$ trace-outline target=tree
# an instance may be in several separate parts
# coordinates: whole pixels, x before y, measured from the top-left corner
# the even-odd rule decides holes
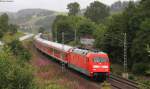
[[[95,46],[95,47],[100,48],[102,50],[104,50],[104,48],[102,48],[105,44],[106,46],[106,42],[104,43],[103,39],[104,41],[105,37],[104,35],[106,34],[107,30],[105,25],[101,24],[99,26],[98,24],[96,31],[95,29],[93,34],[95,39],[95,44],[94,42]]]
[[[85,13],[84,12],[84,16],[88,18],[97,23],[102,23],[103,22],[105,18],[109,16],[109,8],[105,5],[98,1],[94,1],[94,2],[89,5],[91,6],[88,6]]]
[[[64,16],[61,15],[57,16],[53,24],[53,30],[52,28],[53,35],[53,39],[54,37],[56,42],[56,38],[58,42],[62,42],[62,32],[64,32],[64,37],[65,43],[67,43],[74,40],[75,36],[75,31],[77,35],[77,41],[81,36],[86,35],[91,35],[89,36],[93,35],[93,33],[96,28],[96,24],[90,20],[84,17],[76,16]]]
[[[105,24],[106,30],[105,34],[109,34],[105,36],[97,36],[96,39],[96,47],[102,48],[111,55],[110,56],[110,57],[113,61],[114,62],[119,64],[123,62],[123,41],[122,37],[123,38],[121,34],[125,32],[127,33],[127,39],[128,45],[127,43],[128,49],[127,47],[128,57],[128,66],[131,70],[137,70],[134,68],[137,64],[142,63],[139,65],[144,65],[142,64],[149,65],[146,63],[150,63],[149,59],[150,59],[148,55],[149,55],[146,49],[147,49],[147,45],[150,44],[150,39],[149,35],[150,29],[149,31],[150,17],[150,11],[149,13],[150,6],[149,8],[150,1],[148,0],[140,0],[142,1],[138,4],[133,3],[135,2],[129,2],[129,4],[122,13],[120,13],[113,15],[109,17]],[[148,68],[149,67],[145,67],[143,68]],[[106,45],[101,45],[104,44]],[[149,69],[145,69],[147,70]],[[100,39],[102,40],[99,40]]]
[[[24,62],[28,62],[30,60],[31,56],[30,52],[25,48],[23,46],[19,40],[13,40],[12,42],[7,45],[9,46],[11,51],[12,51],[14,56],[19,57],[17,58]]]
[[[0,38],[4,37],[3,36],[3,33],[1,28],[0,30]]]
[[[150,57],[147,55],[149,55],[147,51],[147,44],[150,44],[150,34],[149,36],[150,32],[150,29],[149,31],[150,25],[150,18],[148,19],[146,19],[146,20],[142,22],[141,27],[140,25],[141,30],[138,31],[136,35],[136,37],[133,41],[132,50],[131,49],[132,57],[133,59],[134,57],[134,62],[132,63],[140,63],[138,62],[142,63],[140,62],[145,63],[149,63],[150,61],[149,62]]]
[[[67,8],[69,11],[69,13],[67,14],[75,16],[78,15],[78,14],[80,10],[80,5],[76,2],[72,3],[71,3],[67,5]]]
[[[8,28],[8,24],[9,18],[7,14],[5,13],[6,14],[2,14],[0,18],[0,28],[2,28],[3,32],[7,32]]]
[[[0,38],[2,38],[4,33],[8,31],[9,27],[8,22],[9,18],[7,14],[5,13],[6,14],[2,14],[0,17]]]
[[[75,24],[72,19],[72,22],[71,19],[67,18],[63,20],[57,24],[57,38],[58,42],[62,42],[62,34],[64,31],[64,39],[65,43],[66,43],[74,39],[74,24]]]
[[[75,27],[74,18],[76,17],[72,16],[64,16],[60,15],[58,16],[57,16],[53,24],[53,30],[52,28],[53,34],[53,38],[55,38],[55,42],[57,39],[58,42],[62,42],[62,32],[66,33],[64,35],[65,43],[69,41],[73,40],[74,28],[75,28],[74,25]]]
[[[17,32],[18,26],[13,24],[10,24],[9,27],[9,31],[11,34],[15,34]]]
[[[18,63],[17,60],[18,59],[15,59],[11,53],[11,52],[8,47],[5,47],[5,51],[3,50],[0,51],[0,71],[1,69],[0,74],[0,89],[37,89],[35,85],[34,78],[32,72],[33,71],[31,67],[26,65],[23,66]]]
[[[42,27],[39,28],[39,33],[44,33],[45,31],[46,30]]]
[[[77,32],[79,37],[88,36],[93,36],[93,32],[96,30],[96,26],[95,23],[90,20],[86,19],[88,20],[85,20],[81,21],[81,22],[78,28],[78,32]]]
[[[147,70],[149,67],[147,66],[148,64],[147,65],[143,63],[136,63],[138,64],[134,64],[133,67],[133,73],[140,75],[145,75]]]
[[[123,38],[122,34],[124,31],[124,29],[126,26],[124,22],[124,19],[122,19],[123,15],[121,14],[117,14],[110,16],[108,19],[107,24],[102,24],[100,25],[98,30],[95,33],[95,40],[96,38],[95,44],[96,48],[99,48],[104,51],[107,52],[112,60],[112,62],[118,63],[122,63],[123,59]]]
[[[53,37],[56,42],[57,39],[58,42],[62,42],[62,32],[64,32],[64,36],[65,42],[66,43],[70,41],[73,41],[74,39],[74,35],[75,31],[77,28],[81,20],[85,19],[86,18],[75,16],[66,16],[58,15],[55,20],[53,24],[53,30],[52,28]]]

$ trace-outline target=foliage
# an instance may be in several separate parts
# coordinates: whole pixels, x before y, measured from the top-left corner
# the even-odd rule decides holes
[[[42,27],[39,28],[39,33],[44,33],[45,31],[46,30]]]
[[[7,32],[8,28],[9,28],[8,21],[9,19],[7,14],[2,14],[0,17],[0,38],[2,38],[4,33]]]
[[[9,43],[13,40],[15,40],[22,36],[23,36],[25,35],[21,32],[18,32],[14,34],[10,34],[9,31],[7,34],[6,32],[2,38],[2,41],[5,43]]]
[[[15,57],[12,56],[11,52],[8,47],[5,47],[5,52],[4,50],[0,51],[0,71],[1,69],[0,74],[0,85],[1,83],[0,89],[35,89],[34,76],[33,78],[31,67],[26,65],[25,66],[21,66],[21,65],[17,63]]]
[[[59,84],[57,80],[54,79],[50,80],[45,80],[41,79],[43,80],[40,79],[39,81],[43,81],[41,84],[40,82],[39,89],[68,89],[66,86]]]
[[[139,85],[140,87],[140,89],[149,89],[150,87],[150,80],[140,80],[141,84]]]
[[[135,80],[135,76],[134,75],[130,75],[129,74],[128,79],[133,80]]]
[[[133,67],[133,73],[141,75],[146,74],[147,69],[149,68],[148,65],[147,65],[143,63],[136,63],[138,64],[134,64]]]
[[[69,40],[73,40],[74,38],[73,33],[74,35],[75,22],[73,22],[75,17],[71,16],[72,17],[62,16],[57,16],[53,25],[55,25],[54,29],[53,30],[54,35],[52,36],[55,37],[53,36],[57,37],[57,41],[60,42],[62,42],[62,32],[66,33],[64,35],[64,37],[65,43],[69,41]]]
[[[132,58],[137,58],[135,59],[134,60],[135,63],[141,62],[141,58],[142,60],[142,62],[145,63],[150,62],[150,60],[149,62],[150,56],[147,55],[149,55],[146,48],[147,48],[147,44],[150,44],[150,34],[149,36],[150,32],[150,29],[149,31],[150,25],[150,19],[146,19],[146,20],[142,22],[140,27],[141,29],[137,32],[136,37],[133,41],[132,50],[131,48],[132,56],[131,54]]]
[[[13,40],[12,42],[7,45],[11,48],[9,49],[13,52],[13,56],[14,55],[24,62],[25,61],[26,62],[27,61],[28,62],[30,60],[31,56],[30,52],[26,49],[23,47],[21,42],[17,40]]]
[[[8,24],[9,18],[7,14],[5,13],[3,14],[2,14],[0,18],[0,24],[1,22],[0,26],[2,30],[3,29],[4,32],[7,32],[8,28]]]
[[[13,24],[10,24],[9,27],[9,31],[12,35],[13,34],[17,33],[18,26]]]
[[[65,31],[65,37],[66,43],[71,43],[69,44],[75,45],[74,38],[75,31],[77,31],[78,40],[81,36],[89,35],[93,35],[96,40],[95,43],[95,47],[104,51],[108,53],[112,62],[114,63],[123,64],[124,46],[124,33],[128,34],[127,35],[127,52],[128,66],[129,70],[139,73],[135,67],[143,66],[141,67],[144,69],[144,67],[146,72],[149,68],[142,65],[149,62],[150,64],[150,57],[148,51],[147,53],[150,43],[150,35],[149,37],[150,32],[149,27],[150,29],[150,10],[149,12],[150,6],[150,1],[148,0],[142,0],[138,3],[132,2],[128,2],[128,5],[123,12],[109,16],[109,8],[105,5],[97,1],[95,1],[88,6],[84,16],[90,19],[83,18],[85,17],[71,16],[64,16],[60,15],[56,17],[56,18],[53,25],[53,37],[58,39],[58,42],[61,42],[61,33]]]
[[[66,89],[64,88],[63,88],[57,84],[53,83],[55,84],[49,84],[49,85],[44,88],[46,89]]]
[[[97,48],[101,48],[102,50],[101,45],[105,45],[107,43],[100,43],[103,42],[104,38],[104,34],[105,35],[107,30],[105,25],[101,24],[99,25],[98,25],[96,30],[95,30],[93,34],[95,38],[95,45]]]
[[[73,15],[74,16],[78,15],[78,14],[80,10],[80,5],[76,2],[72,3],[71,3],[67,5],[67,8],[69,11],[68,15]]]
[[[81,37],[85,36],[89,36],[93,35],[94,30],[95,32],[96,27],[95,23],[87,19],[80,22],[82,23],[79,24],[78,31],[78,36]]]
[[[88,18],[97,23],[101,23],[104,22],[104,19],[109,16],[109,8],[105,5],[102,3],[98,1],[94,1],[94,2],[89,5],[91,6],[88,6],[85,13],[84,12],[84,16]]]
[[[103,35],[100,37],[95,39],[97,40],[97,39],[101,41],[99,42],[98,40],[97,44],[100,47],[105,51],[110,54],[110,58],[112,58],[112,62],[119,63],[119,64],[122,63],[123,59],[123,39],[124,41],[123,37],[125,37],[121,34],[124,33],[124,28],[126,27],[125,23],[126,24],[123,20],[122,18],[122,14],[116,14],[118,15],[114,15],[108,19],[109,21],[105,27],[106,28],[103,28],[105,31]]]
[[[2,38],[5,33],[10,32],[12,34],[16,33],[17,31],[18,26],[17,25],[9,24],[8,21],[9,23],[9,18],[7,14],[2,14],[0,17],[0,38]]]
[[[108,18],[107,17],[107,21],[105,21],[105,28],[102,27],[101,29],[105,29],[104,34],[101,33],[101,31],[99,32],[100,36],[96,35],[95,35],[96,41],[95,43],[96,47],[100,48],[109,53],[112,60],[112,62],[120,64],[121,63],[123,63],[123,46],[124,36],[121,34],[126,33],[127,33],[127,43],[128,49],[127,47],[128,62],[128,66],[130,69],[131,70],[137,70],[133,68],[136,64],[143,63],[150,63],[148,53],[146,49],[147,49],[147,45],[149,45],[150,43],[150,38],[149,34],[150,30],[149,31],[150,19],[150,14],[148,10],[150,7],[149,8],[150,1],[148,0],[140,0],[142,1],[138,4],[133,3],[135,2],[129,2],[129,4],[122,13],[116,14],[113,15]],[[95,34],[98,34],[98,32],[95,32]],[[147,66],[146,68],[148,68]],[[107,35],[104,35],[105,34]]]
[[[77,39],[81,38],[80,37],[80,36],[92,34],[96,27],[96,25],[88,19],[84,18],[85,17],[73,16],[66,16],[58,15],[55,20],[53,24],[53,30],[52,28],[53,34],[53,39],[54,37],[56,42],[56,38],[58,42],[62,42],[62,32],[66,33],[64,34],[64,38],[66,44],[67,43],[74,40],[75,35],[75,31],[77,31]]]

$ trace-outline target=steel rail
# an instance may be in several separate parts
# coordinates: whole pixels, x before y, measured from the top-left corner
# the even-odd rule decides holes
[[[138,84],[139,86],[139,84],[133,81],[123,78],[119,76],[113,75],[111,73],[109,81],[113,87],[115,87],[117,89],[139,89]]]

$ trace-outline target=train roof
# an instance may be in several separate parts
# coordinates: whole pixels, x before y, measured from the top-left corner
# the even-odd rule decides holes
[[[101,51],[97,51],[85,49],[77,48],[75,48],[71,51],[74,53],[75,53],[83,55],[87,55],[89,53],[93,53],[106,54],[106,53]]]
[[[41,36],[41,33],[39,34],[36,36],[35,35],[35,39],[45,44],[56,48],[65,52],[67,52],[71,49],[73,48],[73,47],[66,45],[54,42],[43,39],[39,36]]]
[[[87,55],[89,53],[94,53],[107,54],[101,51],[95,50],[91,50],[80,48],[75,48],[71,46],[62,44],[60,43],[58,43],[46,40],[41,38],[41,33],[37,35],[36,35],[34,39],[36,39],[36,40],[45,44],[53,47],[63,51],[65,52],[69,52],[67,51],[72,50],[73,53],[75,53],[83,55]]]
[[[83,49],[77,48],[76,48],[72,50],[72,52],[78,54],[85,55],[91,51]]]

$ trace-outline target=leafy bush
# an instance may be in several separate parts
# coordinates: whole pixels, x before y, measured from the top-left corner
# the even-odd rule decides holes
[[[128,79],[129,78],[131,80],[135,80],[135,79],[134,75],[129,75]]]
[[[14,55],[23,61],[27,61],[28,62],[30,60],[31,56],[30,52],[25,48],[23,46],[19,40],[13,40],[12,42],[7,45],[9,46],[11,51],[12,51]]]
[[[142,84],[139,85],[140,89],[150,89],[150,80],[141,80],[140,83]]]
[[[132,71],[133,69],[133,73],[141,75],[144,74],[146,74],[146,72],[148,69],[149,68],[146,64],[142,63],[138,63],[134,65]]]
[[[31,67],[26,65],[22,66],[19,64],[17,62],[15,58],[16,57],[13,57],[10,51],[8,51],[10,50],[5,48],[5,51],[1,51],[0,54],[0,89],[35,89],[36,87],[35,88],[34,78],[32,73],[32,69]]]

